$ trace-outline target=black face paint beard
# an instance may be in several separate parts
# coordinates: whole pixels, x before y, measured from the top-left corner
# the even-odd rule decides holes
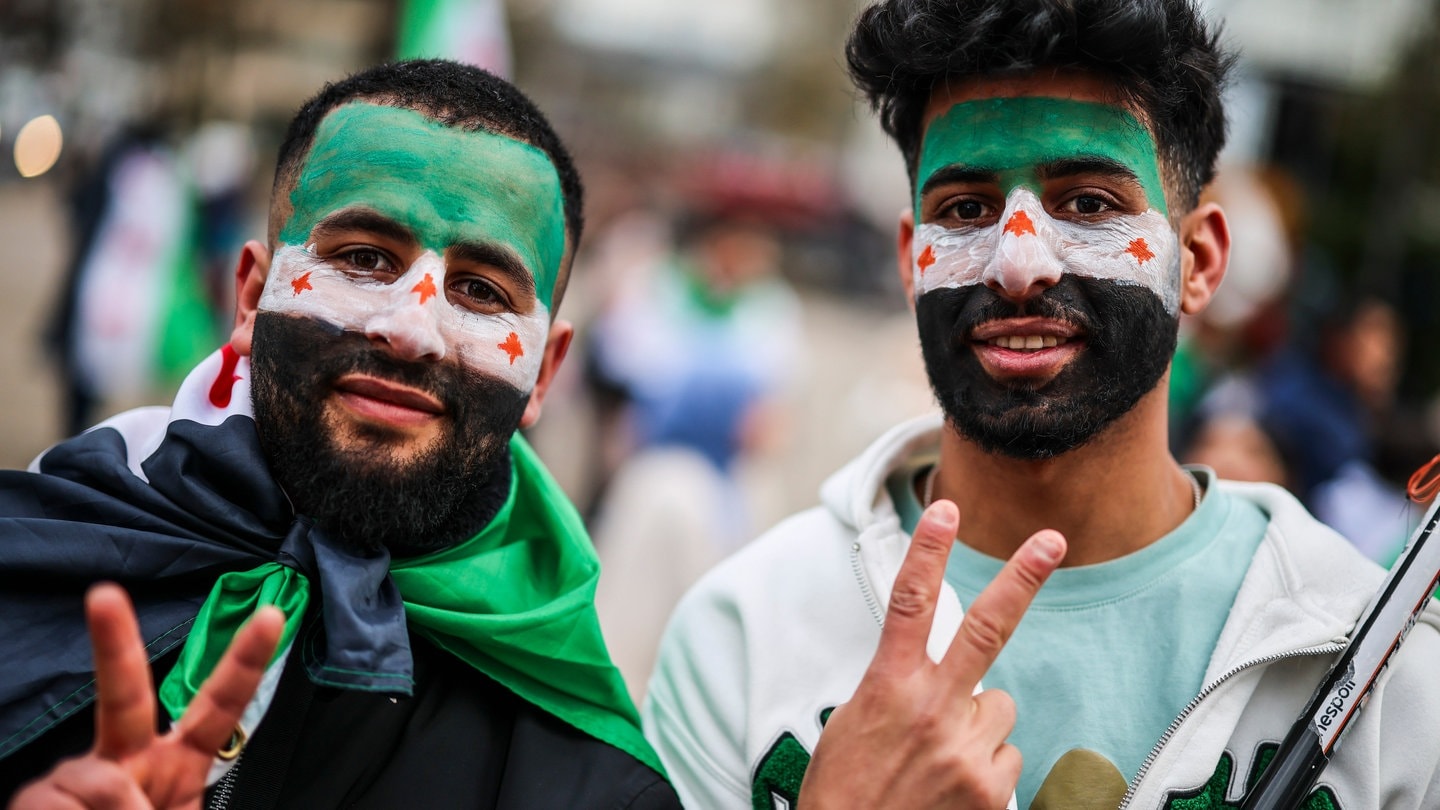
[[[487,524],[507,497],[510,479],[508,445],[529,399],[528,393],[454,363],[411,363],[391,357],[364,336],[311,318],[260,313],[255,324],[252,357],[252,397],[262,449],[276,478],[292,500],[298,514],[307,515],[339,541],[364,554],[386,547],[398,557],[437,550],[468,539]],[[361,372],[410,385],[435,396],[446,406],[445,425],[433,445],[402,461],[390,447],[396,436],[380,427],[337,425],[326,401],[339,377],[350,372]],[[340,448],[334,437],[340,429],[351,429],[353,447]]]
[[[1163,377],[1177,344],[1178,318],[1167,313],[1158,296],[1146,287],[1066,275],[1054,286],[1022,305],[1010,304],[984,285],[937,289],[924,293],[917,302],[917,318],[922,351],[931,385],[950,425],[985,451],[1023,460],[1049,459],[1084,445],[1134,407]],[[1024,314],[1062,320],[1084,330],[1085,345],[1055,378],[1042,385],[996,381],[985,372],[967,337],[979,323]]]

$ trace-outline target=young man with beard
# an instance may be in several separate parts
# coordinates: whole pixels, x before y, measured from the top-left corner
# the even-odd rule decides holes
[[[898,250],[901,277],[914,302],[924,360],[944,415],[896,427],[823,487],[822,506],[789,519],[715,570],[683,600],[666,634],[644,712],[647,730],[685,803],[705,807],[793,808],[804,785],[804,807],[1002,807],[1016,787],[1021,808],[1230,808],[1257,777],[1336,655],[1383,574],[1278,487],[1220,482],[1208,470],[1179,467],[1166,448],[1166,382],[1180,314],[1202,310],[1223,276],[1229,245],[1224,215],[1216,205],[1197,205],[1225,135],[1219,92],[1230,61],[1189,0],[888,0],[863,12],[846,49],[852,73],[907,158],[915,206],[900,219]],[[1304,806],[1308,808],[1440,807],[1440,696],[1432,677],[1440,663],[1440,613],[1431,605]]]
[[[0,613],[5,616],[0,700],[0,767],[7,789],[72,756],[20,795],[16,807],[194,803],[208,780],[217,806],[354,807],[676,807],[600,638],[592,601],[598,567],[578,517],[516,430],[534,422],[573,331],[554,317],[581,228],[581,187],[569,156],[539,111],[513,87],[478,68],[425,60],[378,67],[327,87],[300,110],[280,151],[266,244],[250,241],[238,261],[236,325],[229,343],[189,375],[171,408],[130,411],[44,453],[28,471],[0,476]],[[96,652],[92,661],[80,596],[101,579],[121,582],[134,595],[135,612],[114,586],[92,589],[87,603]],[[156,736],[156,700],[175,727]]]

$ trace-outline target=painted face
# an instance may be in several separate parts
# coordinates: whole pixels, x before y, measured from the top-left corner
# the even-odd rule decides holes
[[[486,488],[508,483],[507,442],[519,424],[540,372],[550,320],[549,311],[565,245],[563,201],[557,174],[544,152],[504,136],[446,128],[413,111],[356,102],[334,110],[321,122],[290,199],[294,211],[282,228],[259,304],[252,345],[253,401],[265,457],[299,512],[358,550],[416,553],[458,542],[483,525],[503,497]]]
[[[1084,444],[1131,408],[1161,380],[1175,347],[1181,273],[1179,240],[1169,221],[1152,137],[1128,111],[1107,104],[1035,95],[963,101],[935,118],[926,131],[917,176],[916,227],[911,254],[917,316],[927,370],[941,405],[953,425],[987,450],[1019,458],[1046,458]]]
[[[1178,238],[1169,221],[1152,137],[1128,111],[1110,105],[1056,98],[1022,97],[985,99],[957,104],[930,124],[926,132],[918,173],[916,212],[933,211],[936,216],[923,218],[912,245],[916,297],[936,288],[994,283],[1007,289],[1066,274],[1142,286],[1152,291],[1172,316],[1178,313],[1180,273]]]
[[[297,512],[313,519],[335,539],[367,554],[385,548],[397,555],[438,549],[470,537],[492,515],[508,481],[507,443],[528,404],[528,395],[497,379],[452,363],[411,363],[376,349],[370,338],[355,332],[339,332],[317,320],[264,312],[256,318],[252,359],[252,399],[262,447],[272,472],[287,492]],[[329,396],[340,381],[358,379],[384,380],[447,404],[443,415],[417,436],[393,423],[358,420]]]
[[[563,200],[555,168],[543,151],[505,136],[448,128],[413,111],[359,103],[337,108],[322,121],[291,198],[294,212],[283,228],[259,307],[263,311],[314,318],[344,330],[384,338],[402,357],[456,362],[528,392],[537,379],[549,324],[549,310],[565,244]]]

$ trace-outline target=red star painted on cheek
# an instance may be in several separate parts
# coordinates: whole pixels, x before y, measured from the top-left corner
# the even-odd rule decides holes
[[[301,292],[314,289],[308,281],[312,271],[308,271],[292,280],[291,284],[294,291],[294,295],[298,296]]]
[[[510,364],[513,365],[517,357],[524,355],[523,347],[516,332],[511,332],[504,343],[497,344],[498,348],[506,351],[509,355]]]
[[[431,275],[427,273],[423,278],[412,290],[412,292],[418,293],[420,297],[419,303],[423,305],[432,297],[436,294],[436,288],[433,282]]]
[[[1033,235],[1036,233],[1033,222],[1024,210],[1017,210],[1007,222],[1003,230],[1018,237],[1025,234],[1029,234]]]
[[[1138,263],[1143,264],[1153,258],[1156,255],[1151,251],[1143,238],[1135,238],[1129,245],[1125,251],[1133,256],[1137,259]]]
[[[936,262],[932,246],[928,244],[924,250],[916,260],[916,263],[922,275],[931,266]]]

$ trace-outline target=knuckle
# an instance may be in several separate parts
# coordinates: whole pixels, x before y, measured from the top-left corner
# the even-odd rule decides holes
[[[994,792],[994,788],[990,783],[989,776],[976,757],[957,754],[951,757],[946,765],[947,772],[951,774],[956,791],[960,795],[970,797],[980,796],[985,797],[987,806],[991,803],[987,800]]]
[[[934,595],[925,587],[913,582],[897,582],[890,599],[889,610],[893,616],[909,619],[922,618],[928,613],[935,600]]]
[[[232,714],[237,716],[244,711],[249,702],[247,695],[220,688],[210,688],[204,696],[210,710],[215,713],[224,714]]]
[[[901,569],[902,575],[898,579],[903,580],[924,575],[928,572],[941,568],[948,557],[954,537],[936,533],[933,528],[922,524],[911,537]]]
[[[122,795],[130,783],[128,773],[118,764],[95,755],[89,755],[62,762],[52,773],[52,784],[65,790],[81,792],[95,798],[113,799]]]
[[[1017,560],[1014,570],[1015,576],[1024,587],[1031,592],[1038,591],[1048,577],[1048,571],[1044,564],[1031,556],[1027,556]]]
[[[970,747],[952,750],[939,764],[948,783],[951,798],[958,800],[966,807],[1002,808],[1006,806],[1019,773],[1017,768],[1012,780],[1008,768],[1003,766],[997,768],[991,757],[997,752]]]
[[[912,726],[921,739],[932,739],[941,738],[946,734],[950,733],[953,726],[944,715],[933,707],[922,707],[916,714],[912,722]]]
[[[993,762],[996,776],[999,781],[997,785],[997,795],[995,799],[995,806],[1001,806],[1008,801],[1010,793],[1018,782],[1022,771],[1023,761],[1021,752],[1012,744],[1004,742],[996,752]]]
[[[132,783],[130,776],[126,770],[117,764],[108,762],[102,762],[97,765],[92,775],[97,790],[107,796],[119,797],[125,794]]]
[[[1009,629],[988,614],[971,612],[964,617],[959,630],[968,645],[980,652],[991,655],[996,654],[1003,648],[1009,637]]]
[[[926,520],[918,524],[915,531],[912,535],[910,553],[925,556],[945,556],[954,540],[953,536],[948,535],[945,527],[933,521]]]
[[[1013,728],[1017,715],[1017,709],[1014,699],[1006,692],[996,689],[982,691],[975,699],[981,710],[996,726],[1006,729]]]
[[[200,752],[212,757],[222,744],[214,741],[211,736],[197,726],[183,724],[176,727],[172,742],[182,749],[190,751]]]
[[[903,677],[887,675],[875,679],[863,692],[858,690],[848,705],[856,707],[845,714],[856,715],[862,719],[869,720],[878,717],[896,717],[914,714],[913,709],[907,711],[913,702]],[[831,714],[831,723],[835,720],[835,713]]]

